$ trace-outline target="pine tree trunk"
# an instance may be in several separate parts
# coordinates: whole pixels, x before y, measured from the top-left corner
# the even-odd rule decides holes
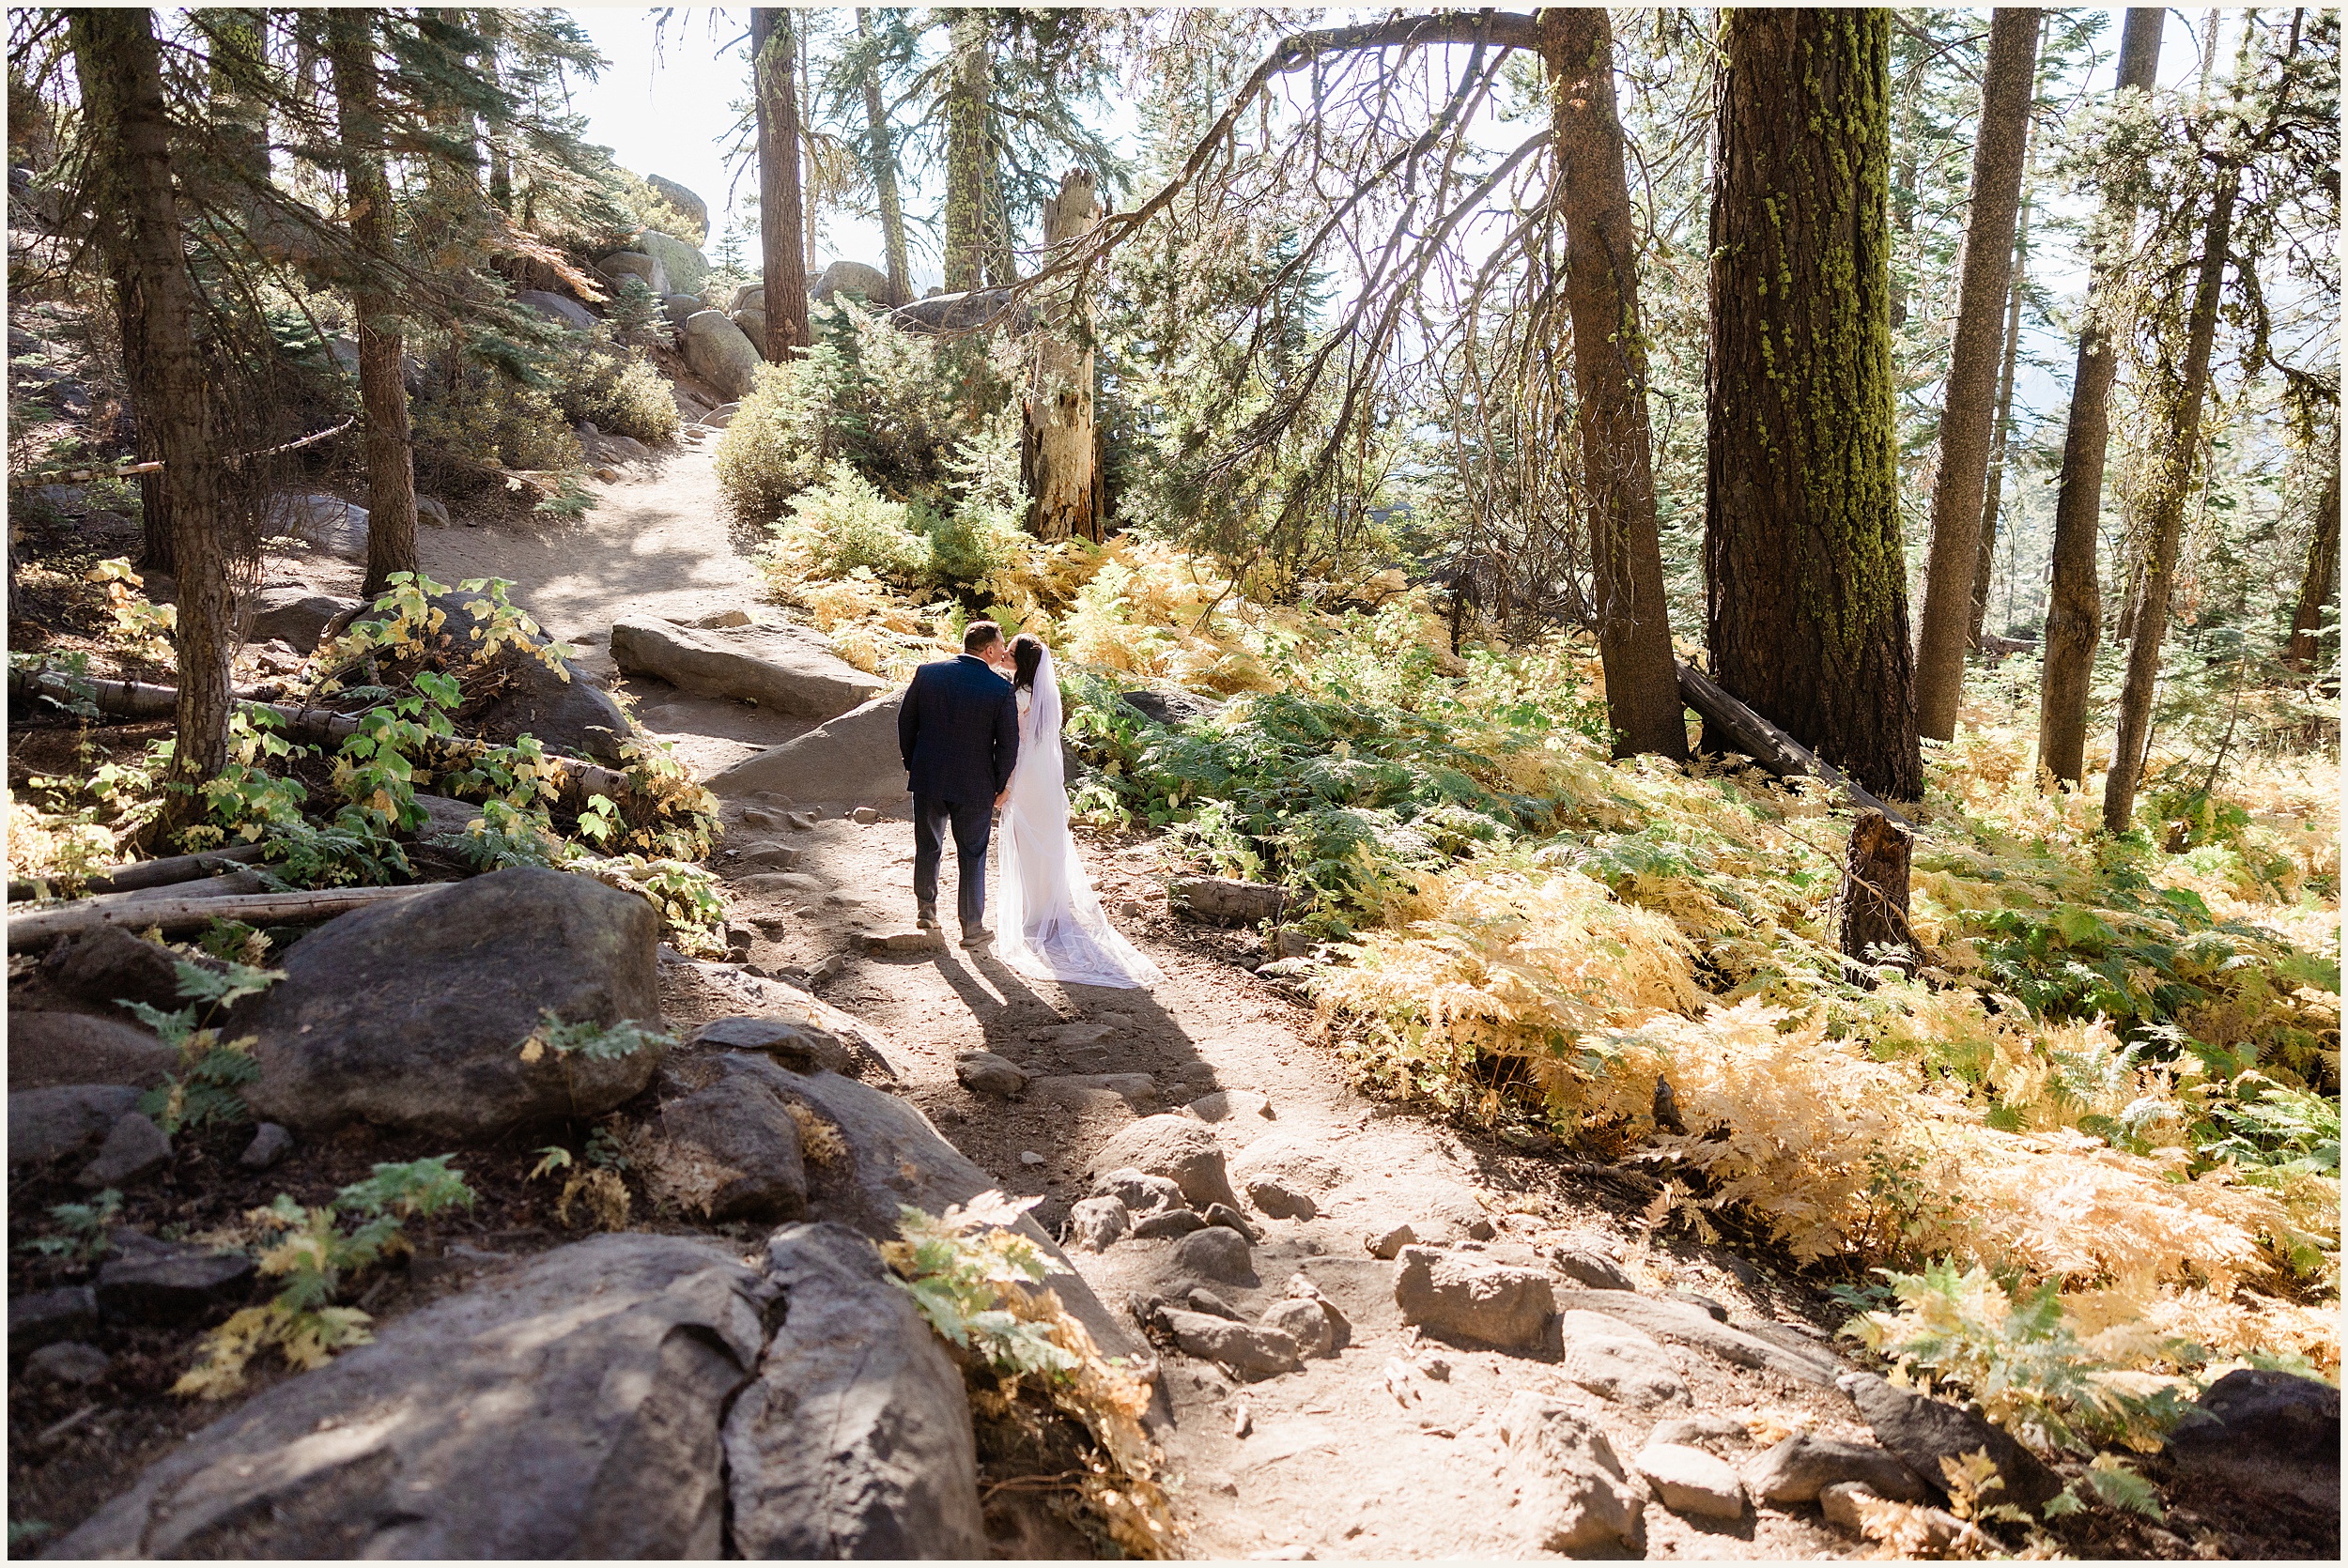
[[[760,181],[760,216],[766,359],[784,363],[811,343],[799,160],[800,133],[791,16],[787,10],[761,7],[750,13]]]
[[[985,114],[990,91],[986,17],[981,10],[955,10],[950,23],[951,71],[946,97],[947,161],[944,225],[944,289],[950,294],[978,289],[981,281],[983,208],[986,191]]]
[[[1915,671],[1918,730],[1924,737],[1945,740],[1954,736],[1963,684],[2000,355],[2000,334],[2011,282],[2017,214],[2033,89],[2040,13],[2033,8],[1993,8],[1972,170],[1954,336],[1944,389],[1929,547],[1917,635]]]
[[[369,483],[368,555],[362,594],[371,598],[388,591],[394,574],[416,572],[416,506],[407,396],[402,378],[402,338],[395,320],[396,300],[380,290],[379,278],[367,278],[352,289]],[[349,201],[348,221],[353,244],[371,271],[387,268],[393,250],[392,197],[384,162],[382,125],[376,115],[378,90],[373,13],[358,8],[327,12],[327,46],[337,105]]]
[[[868,149],[882,224],[892,306],[902,306],[912,300],[909,264],[903,210],[899,190],[895,151],[884,105],[878,67],[875,63],[863,73],[861,86],[868,125]],[[856,12],[859,38],[870,38],[868,12],[860,8]]]
[[[143,426],[152,426],[164,467],[162,478],[178,592],[174,642],[178,676],[168,821],[184,823],[201,814],[193,789],[217,775],[224,761],[230,691],[228,650],[233,608],[221,543],[217,439],[206,377],[193,329],[193,293],[184,254],[152,12],[142,9],[78,9],[69,13],[69,34],[92,149],[95,204],[114,219],[98,230],[113,272],[130,285],[122,318],[138,346],[131,393]]]
[[[1725,70],[1719,100],[1711,236],[1706,554],[1708,644],[1714,679],[1758,713],[1880,796],[1913,801],[1922,792],[1898,508],[1887,222],[1889,14],[1882,10],[1724,10]],[[1708,721],[1707,749],[1727,749]]]
[[[2003,477],[2006,469],[2011,437],[2013,396],[2018,355],[2018,335],[2025,292],[2031,202],[2026,194],[2022,204],[2016,242],[2015,262],[2004,331],[2002,366],[1998,389],[1995,430],[1980,526],[1981,532],[1970,615],[1969,647],[1977,653],[1981,647],[1997,549]]]
[[[1094,361],[1089,289],[1081,277],[1070,287],[1051,327],[1035,337],[1036,377],[1026,406],[1026,449],[1030,454],[1029,489],[1033,499],[1033,530],[1042,539],[1100,538],[1099,519],[1093,509],[1095,495]],[[1045,214],[1047,244],[1057,247],[1089,233],[1103,215],[1091,173],[1073,169]]]
[[[1542,55],[1551,76],[1552,177],[1567,234],[1565,293],[1569,307],[1596,609],[1609,714],[1618,756],[1652,753],[1683,761],[1687,757],[1685,710],[1678,696],[1660,550],[1647,403],[1647,366],[1637,295],[1637,231],[1630,203],[1612,66],[1612,31],[1603,8],[1551,8],[1538,13]]]
[[[2303,580],[2283,660],[2287,668],[2302,673],[2312,672],[2316,668],[2324,608],[2335,597],[2340,545],[2341,501],[2339,456],[2335,450],[2327,482],[2314,522]]]
[[[2239,173],[2230,168],[2221,171],[2213,198],[2186,334],[2168,392],[2169,417],[2163,438],[2149,459],[2155,467],[2145,511],[2149,542],[2142,586],[2134,619],[2113,754],[2104,801],[2104,828],[2117,836],[2131,822],[2170,613],[2174,571],[2181,546],[2185,515],[2201,446],[2201,424]]]
[[[2078,788],[2083,783],[2086,710],[2104,607],[2098,576],[2098,532],[2109,434],[2109,404],[2117,368],[2114,324],[2102,318],[2112,311],[2135,212],[2116,195],[2107,201],[2101,220],[2104,238],[2090,271],[2085,324],[2080,335],[2056,505],[2047,619],[2038,746],[2040,766],[2060,785]],[[2117,88],[2149,91],[2154,84],[2165,11],[2158,8],[2130,8],[2124,23]]]

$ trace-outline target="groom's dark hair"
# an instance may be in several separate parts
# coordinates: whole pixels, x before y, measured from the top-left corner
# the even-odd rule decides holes
[[[1000,625],[991,621],[981,620],[968,623],[964,634],[964,653],[973,655],[979,654],[991,645],[1000,640],[1002,635]]]

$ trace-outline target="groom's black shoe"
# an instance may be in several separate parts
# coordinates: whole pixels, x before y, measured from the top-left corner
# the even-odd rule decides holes
[[[991,945],[995,938],[994,930],[982,926],[965,928],[960,944],[966,948],[980,948]]]
[[[935,904],[920,904],[917,914],[917,929],[925,930],[936,930],[940,926]]]

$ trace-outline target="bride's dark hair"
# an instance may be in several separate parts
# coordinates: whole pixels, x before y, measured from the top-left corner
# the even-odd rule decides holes
[[[1033,635],[1022,633],[1014,638],[1012,647],[1014,664],[1014,688],[1032,688],[1044,651],[1043,645]]]

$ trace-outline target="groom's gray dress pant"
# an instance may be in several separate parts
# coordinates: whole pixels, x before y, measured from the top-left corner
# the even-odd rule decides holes
[[[914,883],[918,903],[924,909],[935,907],[944,838],[949,823],[957,849],[959,882],[957,906],[960,925],[966,933],[977,930],[983,924],[986,868],[993,816],[993,801],[983,799],[977,804],[950,803],[933,796],[916,795],[913,800],[915,835]]]

